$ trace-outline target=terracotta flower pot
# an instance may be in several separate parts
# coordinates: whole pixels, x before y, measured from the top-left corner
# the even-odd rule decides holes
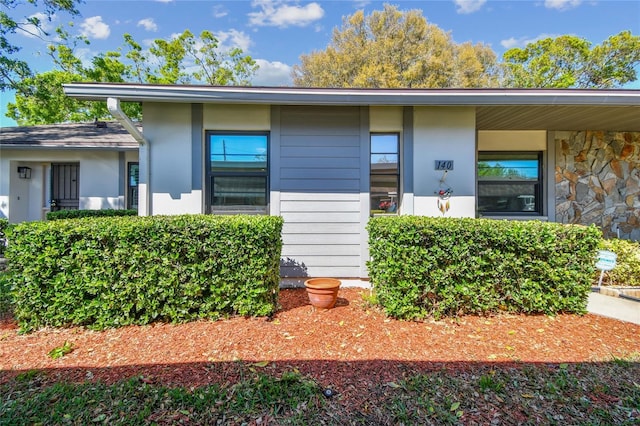
[[[335,306],[336,301],[339,288],[341,284],[340,280],[332,278],[313,278],[305,281],[305,285],[310,302],[314,307],[324,309],[330,309]]]

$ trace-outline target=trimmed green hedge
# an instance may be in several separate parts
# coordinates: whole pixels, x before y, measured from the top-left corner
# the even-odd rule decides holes
[[[5,250],[5,232],[8,227],[9,227],[9,223],[8,219],[2,218],[0,218],[0,255],[4,255],[3,254]]]
[[[266,316],[276,311],[279,283],[282,218],[266,216],[233,216],[184,215],[178,216],[95,218],[19,224],[10,230],[10,244],[6,253],[12,278],[15,317],[25,332],[44,326],[82,325],[97,329],[134,324],[147,324],[155,321],[180,322],[201,318],[216,318],[226,315],[243,315]]]
[[[640,286],[640,243],[621,239],[602,240],[600,247],[601,249],[611,251],[617,254],[616,264],[615,268],[610,271],[605,272],[605,279],[603,284],[621,286]]]
[[[137,210],[127,209],[103,209],[99,210],[61,210],[46,213],[46,220],[54,220],[69,219],[93,217],[109,217],[132,216],[137,216],[138,214]]]
[[[518,221],[475,219],[435,218],[410,216],[372,218],[368,224],[370,253],[369,274],[377,299],[388,315],[403,319],[419,319],[431,316],[435,318],[465,314],[485,314],[503,311],[518,313],[540,313],[553,314],[563,312],[585,313],[589,293],[595,268],[595,256],[602,233],[595,227],[572,226],[536,221]]]

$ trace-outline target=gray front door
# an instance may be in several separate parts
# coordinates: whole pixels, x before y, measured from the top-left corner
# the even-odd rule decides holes
[[[66,210],[77,210],[79,207],[79,163],[53,163],[51,169],[51,211]]]

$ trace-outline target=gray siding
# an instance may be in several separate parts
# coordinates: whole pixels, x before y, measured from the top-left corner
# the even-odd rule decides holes
[[[360,191],[361,185],[361,158],[360,109],[356,107],[281,107],[279,117],[278,147],[280,168],[276,185],[279,189],[278,210],[284,219],[281,275],[285,277],[326,276],[333,277],[359,277],[361,272],[361,236],[362,232]]]

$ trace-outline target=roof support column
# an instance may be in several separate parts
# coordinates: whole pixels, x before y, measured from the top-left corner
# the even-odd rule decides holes
[[[139,216],[147,216],[151,214],[150,195],[150,144],[143,134],[128,116],[124,113],[120,107],[120,102],[119,98],[107,97],[107,107],[112,116],[129,132],[139,144],[140,169],[139,181],[138,212]]]

